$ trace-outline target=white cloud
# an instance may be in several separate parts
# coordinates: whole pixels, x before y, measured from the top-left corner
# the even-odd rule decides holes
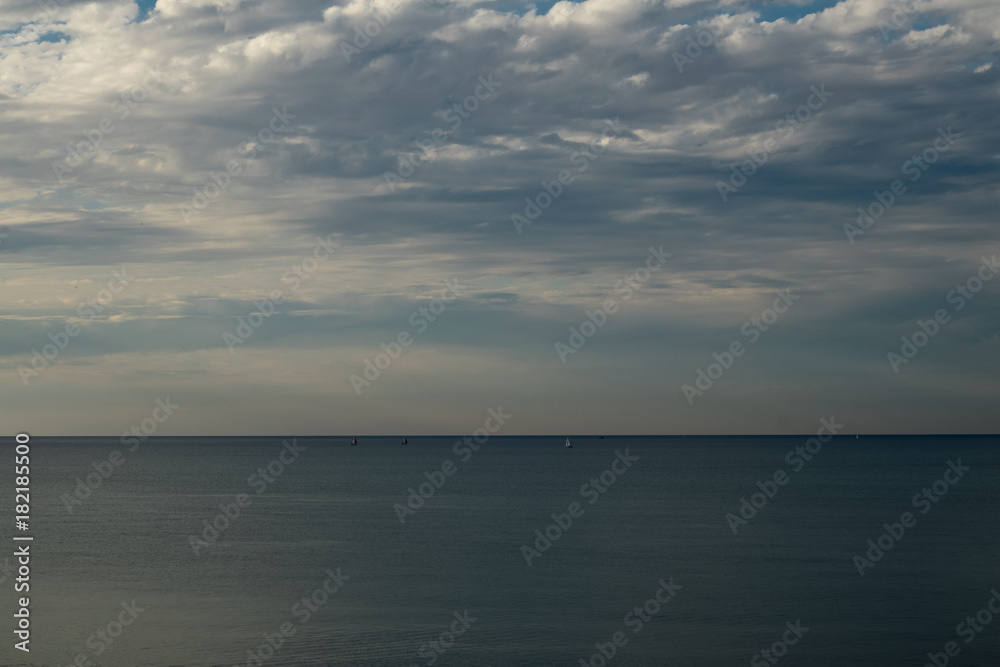
[[[873,354],[866,382],[878,394],[880,350],[868,351],[871,340],[892,341],[897,323],[918,317],[955,276],[937,257],[972,258],[988,240],[996,201],[996,162],[977,153],[997,140],[994,54],[1000,41],[1000,10],[992,0],[929,0],[916,6],[925,25],[906,24],[885,42],[877,26],[893,3],[850,0],[798,20],[764,21],[751,12],[713,15],[709,3],[602,0],[557,3],[545,14],[499,11],[493,4],[400,2],[390,19],[348,63],[341,51],[388,1],[220,3],[216,0],[161,0],[148,20],[135,24],[136,5],[118,0],[68,5],[43,23],[0,36],[0,161],[4,166],[0,202],[10,236],[0,239],[0,257],[20,278],[6,279],[3,309],[19,327],[0,357],[10,372],[46,335],[31,326],[72,306],[63,284],[99,278],[124,261],[144,267],[146,277],[77,354],[64,357],[66,378],[102,372],[94,354],[150,355],[148,364],[166,371],[176,354],[229,355],[220,338],[227,324],[307,255],[316,237],[337,233],[344,253],[298,295],[296,307],[253,343],[267,348],[267,365],[286,358],[291,374],[314,363],[290,351],[305,340],[344,375],[351,355],[392,332],[439,280],[460,275],[476,282],[472,292],[514,293],[516,300],[469,300],[422,343],[435,363],[460,341],[481,365],[447,364],[458,375],[540,349],[644,257],[647,245],[667,243],[676,259],[664,284],[636,300],[605,348],[587,348],[586,355],[607,354],[623,373],[679,368],[748,315],[745,303],[781,283],[813,294],[815,310],[802,309],[793,344],[808,349],[820,331],[841,330],[851,354]],[[840,226],[899,174],[901,165],[949,124],[965,137],[852,249]],[[715,183],[777,132],[775,123],[807,102],[811,86],[825,84],[835,94],[723,205]],[[576,178],[521,237],[509,217],[568,168]],[[442,126],[448,139],[392,193],[384,174]],[[51,168],[108,117],[116,123],[94,152],[59,182]],[[189,225],[178,212],[235,158],[242,169]],[[448,113],[491,73],[500,86],[453,130]],[[142,84],[147,67],[160,67],[163,82],[121,119],[113,104]],[[628,128],[579,172],[574,161],[614,117]],[[251,159],[239,151],[285,107],[295,118]],[[704,29],[717,33],[679,72],[674,60]],[[872,321],[855,331],[830,313],[859,313]],[[433,364],[415,363],[406,376],[434,383]],[[985,313],[969,325],[986,338],[998,326]],[[51,29],[69,36],[68,42],[38,42]],[[905,297],[865,289],[872,284],[891,285]],[[130,330],[145,321],[162,323],[164,330]],[[687,337],[672,347],[661,342],[679,330]],[[763,369],[769,383],[783,372]],[[753,393],[750,380],[733,390]]]

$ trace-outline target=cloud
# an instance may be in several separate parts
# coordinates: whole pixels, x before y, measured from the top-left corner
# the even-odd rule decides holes
[[[925,0],[902,9],[891,1],[737,3],[594,0],[533,6],[497,2],[160,0],[153,6],[110,0],[100,2],[7,3],[0,13],[0,159],[5,331],[0,360],[10,381],[3,391],[24,407],[65,383],[112,377],[119,362],[142,358],[147,374],[120,374],[107,395],[154,393],[167,370],[175,391],[199,394],[238,378],[244,387],[218,411],[217,432],[243,432],[239,417],[285,383],[248,369],[281,367],[281,378],[323,371],[300,388],[309,405],[339,404],[362,421],[329,421],[326,407],[274,425],[274,432],[378,431],[386,421],[374,402],[388,398],[426,402],[428,429],[451,433],[500,393],[539,411],[523,428],[556,432],[581,409],[607,417],[601,432],[744,431],[771,431],[778,413],[801,412],[801,429],[833,410],[872,430],[996,430],[997,422],[948,407],[962,393],[948,367],[967,369],[971,386],[984,386],[997,339],[993,283],[901,375],[891,372],[884,355],[983,255],[998,252],[993,220],[999,199],[996,121],[1000,11],[993,0]],[[34,389],[22,387],[16,372],[54,329],[73,319],[77,293],[124,264],[140,277],[105,318],[92,324]],[[721,384],[692,409],[679,388],[784,287],[803,299]],[[407,325],[409,314],[455,277],[470,289],[422,335],[370,396],[354,396],[346,377]],[[673,257],[566,366],[552,348],[660,244]],[[333,236],[341,246],[235,355],[227,350],[221,334],[310,257],[317,239]],[[843,229],[899,178],[907,191],[852,245]],[[905,171],[947,127],[960,137],[915,179]],[[552,199],[519,235],[512,220],[543,193]],[[118,433],[118,412],[96,406],[95,432]],[[177,432],[207,432],[206,421],[177,421]],[[48,420],[45,427],[73,434],[75,424]],[[723,200],[718,184],[746,181]],[[290,119],[279,132],[271,124],[276,112]],[[881,411],[910,395],[911,407]],[[573,177],[553,197],[561,172]],[[607,384],[631,387],[615,399]],[[815,89],[832,93],[817,107]],[[433,395],[455,400],[445,411]]]

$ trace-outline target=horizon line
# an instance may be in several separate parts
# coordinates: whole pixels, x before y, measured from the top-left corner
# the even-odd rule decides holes
[[[560,434],[490,434],[488,438],[524,438],[528,437],[545,438],[649,438],[653,437],[672,438],[766,437],[808,438],[817,436],[813,434],[638,434],[608,434],[562,433]],[[321,438],[336,439],[367,438],[397,438],[401,437],[432,438],[470,437],[474,434],[419,434],[415,435],[391,433],[387,434],[313,435],[288,434],[240,435],[187,435],[143,436],[142,440],[161,440],[183,438]],[[1000,437],[999,433],[851,433],[849,434],[837,434],[829,437],[841,439],[855,437]],[[31,438],[96,438],[107,439],[141,437],[133,434],[116,435],[35,435],[22,431]]]

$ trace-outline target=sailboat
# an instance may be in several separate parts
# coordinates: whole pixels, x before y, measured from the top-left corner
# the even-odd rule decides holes
[[[354,437],[352,442],[351,445],[353,446],[357,446],[358,444],[358,442],[356,437]]]
[[[568,437],[567,437],[565,441],[565,448],[572,448],[572,445]]]
[[[408,444],[408,440],[404,435],[404,439],[401,444],[402,445],[406,445]]]

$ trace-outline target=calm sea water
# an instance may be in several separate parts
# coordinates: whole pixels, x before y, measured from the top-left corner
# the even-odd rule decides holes
[[[1000,589],[1000,453],[995,438],[925,437],[836,438],[800,465],[785,455],[806,438],[577,438],[568,451],[560,438],[493,437],[476,452],[456,456],[453,437],[414,437],[402,448],[398,438],[362,438],[356,448],[345,438],[297,438],[302,451],[273,477],[283,438],[153,439],[131,453],[115,439],[32,439],[31,654],[12,649],[13,577],[6,573],[0,605],[5,619],[0,665],[94,665],[258,665],[249,655],[285,624],[295,630],[272,654],[263,649],[264,665],[558,665],[603,664],[595,647],[625,636],[608,665],[749,665],[762,649],[774,650],[780,665],[922,665],[951,640],[961,649],[951,665],[996,665],[1000,660],[1000,613],[972,636],[955,634],[957,625],[986,607],[993,588]],[[861,577],[853,560],[906,511],[916,521]],[[64,497],[116,448],[125,461],[70,513]],[[726,518],[780,469],[789,477],[734,535]],[[401,523],[395,509],[448,459],[456,466],[440,488]],[[522,551],[573,502],[581,504],[575,519],[529,566]],[[242,492],[251,503],[197,554],[189,542]],[[625,616],[655,596],[661,580],[674,586],[670,602],[647,604],[644,621]],[[604,474],[604,493],[581,487],[621,462],[616,451],[638,459]],[[932,486],[958,458],[969,470],[947,482]],[[15,502],[6,482],[0,495],[7,517]],[[927,487],[937,501],[912,502]],[[317,592],[307,619],[301,601]],[[339,568],[343,584],[322,585]],[[786,622],[799,623],[801,638],[787,632]],[[13,446],[3,446],[4,460],[13,465]],[[249,479],[261,467],[272,481]]]

